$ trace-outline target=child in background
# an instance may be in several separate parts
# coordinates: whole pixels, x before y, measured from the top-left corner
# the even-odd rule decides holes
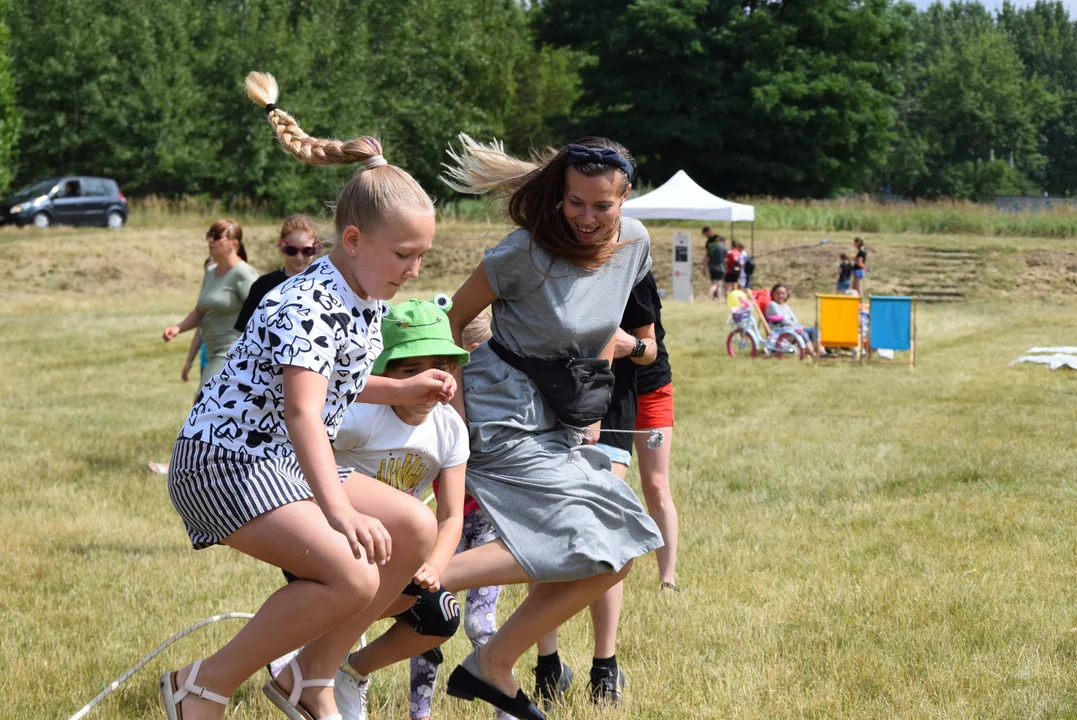
[[[750,290],[752,287],[752,280],[755,269],[755,263],[748,253],[745,247],[742,243],[737,242],[736,245],[741,255],[741,269],[739,281],[740,286]]]
[[[461,541],[464,526],[465,472],[469,449],[468,428],[453,408],[432,401],[421,405],[377,405],[357,402],[347,408],[333,447],[338,465],[348,466],[421,500],[436,486],[438,533],[431,553],[400,597],[389,606],[383,617],[396,617],[397,623],[371,643],[348,656],[336,677],[336,701],[343,720],[359,720],[366,717],[366,697],[370,673],[416,654],[436,659],[441,653],[430,653],[454,634],[459,625],[459,609],[454,596],[440,585],[440,578]],[[467,362],[470,354],[454,344],[445,310],[452,305],[448,297],[441,295],[432,302],[413,300],[395,305],[382,320],[384,348],[372,367],[373,374],[403,380],[433,369],[449,373]],[[429,702],[433,687],[432,677],[429,683],[413,684],[412,717],[429,717]]]
[[[848,292],[851,287],[851,282],[854,270],[854,266],[849,257],[846,253],[840,253],[839,274],[836,285],[836,291],[843,294]]]
[[[751,300],[749,293],[737,285],[733,285],[731,289],[727,293],[726,298],[726,302],[731,311],[750,306]]]
[[[738,242],[732,240],[730,249],[727,252],[725,258],[725,267],[724,284],[730,294],[739,286],[740,277],[742,269],[741,260],[741,250]]]

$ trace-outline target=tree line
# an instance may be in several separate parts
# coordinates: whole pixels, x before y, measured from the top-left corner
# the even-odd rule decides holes
[[[460,132],[503,139],[516,153],[588,133],[613,136],[636,153],[643,182],[657,185],[681,168],[718,194],[822,197],[851,192],[888,192],[915,197],[987,198],[997,193],[1077,194],[1077,26],[1059,1],[1038,0],[1034,6],[989,12],[977,1],[924,9],[889,0],[357,0],[0,0],[0,190],[64,172],[114,176],[129,196],[206,196],[233,204],[252,201],[279,211],[310,210],[334,193],[351,169],[304,168],[275,149],[269,127],[243,94],[242,79],[252,68],[273,72],[281,83],[281,105],[294,113],[307,133],[340,137],[374,133],[383,139],[387,156],[444,198],[451,193],[436,181],[446,146]]]

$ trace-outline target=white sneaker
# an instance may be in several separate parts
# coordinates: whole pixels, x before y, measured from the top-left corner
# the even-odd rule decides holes
[[[369,676],[363,676],[351,666],[346,658],[336,673],[334,695],[338,710],[343,720],[366,720],[367,693],[369,686]]]

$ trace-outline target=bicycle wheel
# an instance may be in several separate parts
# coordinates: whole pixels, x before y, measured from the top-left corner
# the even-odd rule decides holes
[[[726,345],[729,356],[734,357],[738,356],[754,358],[757,354],[757,347],[756,342],[753,336],[743,330],[738,329],[731,332],[728,337]]]
[[[784,359],[787,355],[792,356],[796,355],[798,359],[803,360],[806,353],[805,347],[800,341],[795,334],[787,332],[783,332],[778,337],[775,343],[776,349],[775,354],[779,360]]]

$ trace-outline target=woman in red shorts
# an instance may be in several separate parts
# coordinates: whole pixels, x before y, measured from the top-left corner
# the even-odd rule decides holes
[[[661,322],[660,301],[655,297],[656,307],[654,328],[658,351],[656,360],[648,365],[637,367],[636,380],[638,397],[635,429],[640,430],[661,430],[665,440],[657,449],[648,448],[648,434],[634,435],[635,448],[639,457],[639,470],[644,498],[649,515],[654,519],[666,543],[656,551],[662,589],[676,591],[675,577],[678,540],[678,516],[670,490],[669,471],[674,421],[672,375],[664,340],[665,332]]]

